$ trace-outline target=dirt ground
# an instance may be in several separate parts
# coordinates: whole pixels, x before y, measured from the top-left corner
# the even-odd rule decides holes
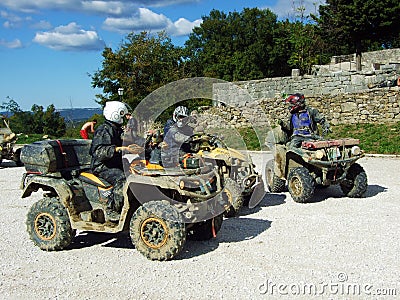
[[[398,174],[400,167],[400,158],[366,158],[359,161],[368,174],[369,184],[366,197],[361,199],[344,198],[339,187],[333,186],[326,189],[318,189],[312,203],[304,204],[295,203],[288,193],[276,194],[267,193],[260,204],[253,209],[244,208],[237,218],[225,219],[221,230],[216,238],[205,242],[188,241],[182,253],[175,260],[164,262],[149,261],[134,249],[127,233],[117,235],[79,232],[69,249],[56,252],[45,252],[34,246],[27,235],[25,222],[28,209],[39,198],[39,194],[21,200],[20,180],[25,168],[13,166],[11,162],[3,162],[0,169],[1,196],[0,205],[0,294],[3,299],[136,299],[267,299],[271,298],[306,299],[317,296],[323,299],[374,299],[379,298],[398,299],[400,294],[400,182]],[[253,153],[253,159],[260,171],[266,162],[268,154]]]

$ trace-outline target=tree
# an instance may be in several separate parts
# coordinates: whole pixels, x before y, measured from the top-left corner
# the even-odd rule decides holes
[[[364,50],[366,45],[377,42],[386,47],[390,47],[391,43],[399,37],[400,27],[400,2],[397,0],[383,0],[379,1],[373,0],[355,0],[351,1],[345,0],[326,0],[326,5],[319,6],[319,18],[315,17],[321,30],[321,34],[325,34],[327,39],[334,45],[342,43],[347,44],[350,49],[356,51],[356,62],[357,70],[361,70],[361,54]]]
[[[18,103],[12,100],[6,106],[12,107],[13,115],[9,117],[10,123],[10,127],[13,132],[22,132],[26,134],[46,134],[55,137],[60,137],[64,135],[66,131],[66,126],[64,118],[55,109],[54,104],[49,105],[44,113],[43,106],[35,104],[32,106],[31,111],[22,111],[19,107]]]
[[[35,133],[42,134],[43,132],[44,125],[43,122],[44,117],[43,106],[42,106],[35,104],[31,107],[32,115],[31,133]]]
[[[53,104],[49,105],[46,110],[43,114],[43,134],[59,137],[64,135],[66,131],[66,126],[65,121],[63,117],[61,117],[60,113],[56,111],[54,106]],[[34,118],[35,120],[35,116],[34,114]]]
[[[105,48],[102,55],[103,57],[102,69],[91,75],[93,88],[99,88],[103,89],[103,94],[97,95],[98,100],[97,102],[103,105],[107,100],[118,100],[118,96],[117,92],[120,87],[124,88],[124,100],[133,108],[145,97],[154,90],[168,83],[181,78],[182,63],[182,49],[173,45],[170,38],[163,31],[155,36],[145,32],[138,34],[130,33],[115,52],[110,48]]]
[[[7,102],[3,102],[1,106],[0,104],[0,109],[4,110],[8,113],[10,113],[14,114],[20,112],[21,112],[21,110],[19,104],[13,99],[12,99],[8,96],[5,98],[9,101]],[[8,116],[9,115],[5,116],[8,117]]]
[[[205,76],[230,81],[257,79],[279,75],[274,72],[276,60],[273,49],[273,35],[277,22],[277,16],[267,9],[263,10],[255,8],[246,8],[240,13],[236,12],[232,12],[228,14],[217,10],[212,10],[209,16],[204,16],[202,24],[198,27],[194,28],[185,44],[185,48],[188,56],[188,68],[192,71],[191,76]]]

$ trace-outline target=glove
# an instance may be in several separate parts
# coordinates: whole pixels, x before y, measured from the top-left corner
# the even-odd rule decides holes
[[[330,133],[332,133],[332,131],[329,126],[325,126],[323,129],[323,134],[326,135]]]
[[[125,146],[123,146],[117,147],[119,146],[115,147],[115,152],[118,152],[129,151],[129,148]]]
[[[284,126],[284,122],[280,119],[278,119],[276,123],[277,125],[278,126],[283,127]]]

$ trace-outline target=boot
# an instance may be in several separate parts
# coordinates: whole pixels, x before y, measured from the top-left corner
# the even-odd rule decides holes
[[[112,222],[119,222],[120,217],[120,213],[117,212],[109,208],[106,208],[106,220]]]

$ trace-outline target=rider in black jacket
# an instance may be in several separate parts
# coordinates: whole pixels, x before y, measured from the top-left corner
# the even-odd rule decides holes
[[[117,101],[110,101],[106,103],[103,113],[106,121],[96,129],[89,152],[92,157],[91,162],[92,173],[104,179],[114,186],[113,197],[110,197],[107,203],[106,211],[109,221],[117,221],[123,205],[123,195],[122,190],[125,179],[122,162],[122,151],[125,147],[122,144],[122,136],[123,132],[122,125],[124,116],[128,113],[128,109],[124,103]]]

